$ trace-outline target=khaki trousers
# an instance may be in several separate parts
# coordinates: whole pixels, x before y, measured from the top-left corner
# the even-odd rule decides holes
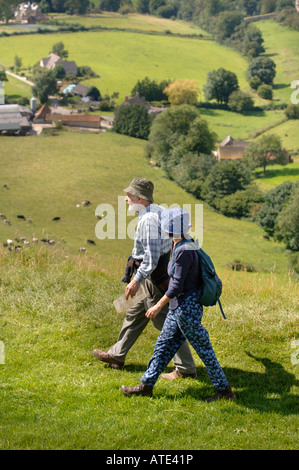
[[[127,311],[117,342],[112,346],[108,352],[111,357],[121,362],[125,362],[127,354],[138,338],[150,320],[145,315],[146,311],[157,303],[161,299],[162,295],[155,285],[149,280],[145,280],[144,287],[147,294],[146,298],[138,303]],[[196,372],[196,367],[190,350],[186,340],[173,358],[174,365],[180,372],[191,374]],[[168,306],[166,305],[155,318],[151,320],[156,328],[161,331],[168,312]],[[149,355],[151,355],[153,351],[149,351]]]

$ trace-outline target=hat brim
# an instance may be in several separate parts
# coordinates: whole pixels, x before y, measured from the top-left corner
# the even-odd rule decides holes
[[[128,193],[141,198],[147,200],[151,202],[155,202],[154,201],[153,197],[147,195],[147,196],[143,194],[142,193],[137,191],[136,189],[129,186],[129,187],[124,189],[123,191],[126,193]]]

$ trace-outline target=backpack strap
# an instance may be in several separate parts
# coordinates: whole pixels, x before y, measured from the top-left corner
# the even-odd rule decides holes
[[[221,303],[219,298],[217,298],[217,301],[219,305],[222,315],[225,320],[227,319],[224,313]]]

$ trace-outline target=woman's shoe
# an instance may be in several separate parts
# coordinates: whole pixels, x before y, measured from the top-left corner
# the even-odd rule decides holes
[[[129,396],[133,395],[152,396],[153,387],[148,386],[142,383],[137,386],[133,387],[129,387],[124,385],[121,387],[122,392],[126,395]]]
[[[219,400],[224,398],[227,399],[232,400],[236,399],[236,397],[233,391],[230,386],[223,390],[217,390],[216,388],[216,393],[211,397],[205,398],[204,401],[209,402],[211,402]]]

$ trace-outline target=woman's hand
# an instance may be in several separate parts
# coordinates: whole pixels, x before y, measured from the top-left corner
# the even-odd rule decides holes
[[[145,315],[148,318],[152,319],[156,317],[159,313],[160,312],[162,307],[160,305],[156,304],[147,311]]]

